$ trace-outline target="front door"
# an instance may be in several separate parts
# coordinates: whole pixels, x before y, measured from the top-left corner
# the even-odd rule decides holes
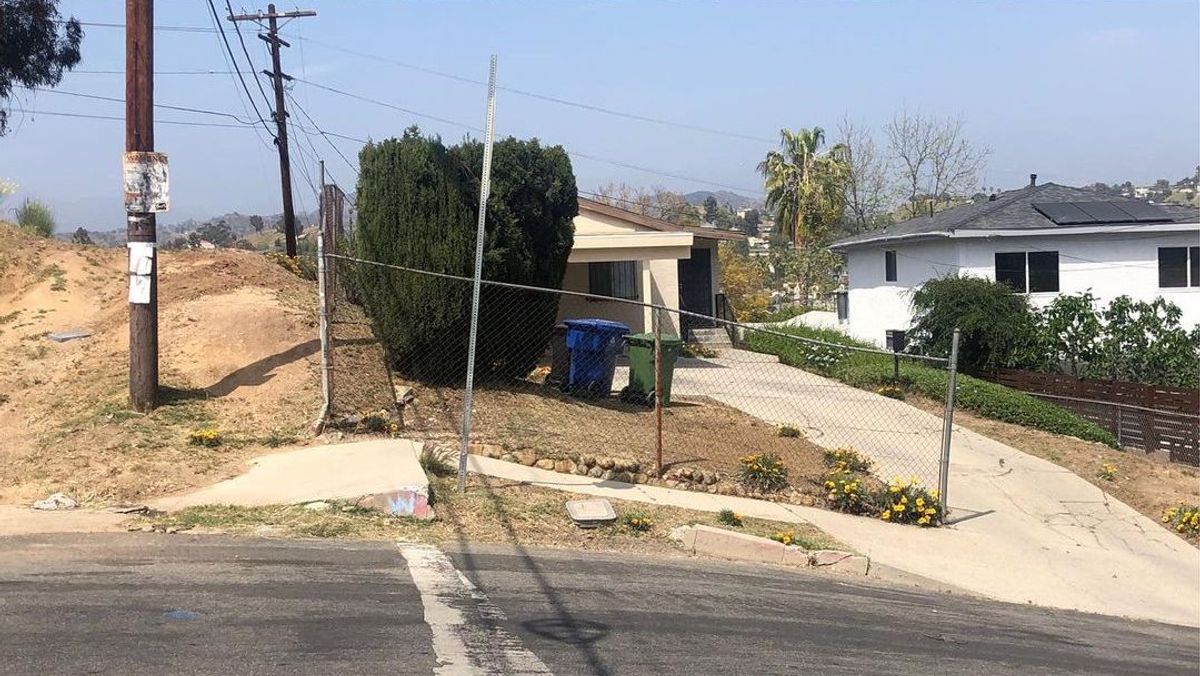
[[[679,298],[681,310],[711,317],[713,312],[712,265],[712,250],[705,248],[691,248],[691,258],[678,260]],[[690,337],[690,330],[694,328],[705,328],[715,326],[713,321],[682,314],[681,325],[685,338]]]

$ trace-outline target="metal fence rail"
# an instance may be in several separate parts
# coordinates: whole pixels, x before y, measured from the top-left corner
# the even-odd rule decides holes
[[[894,360],[900,360],[902,378],[920,369],[944,371],[949,388],[954,376],[947,359],[901,354],[809,339],[773,328],[748,326],[720,318],[703,317],[737,332],[742,348],[689,349],[667,368],[683,318],[692,314],[657,304],[585,293],[482,280],[478,309],[478,341],[468,440],[474,451],[573,472],[631,481],[663,480],[713,492],[745,493],[737,478],[745,457],[765,453],[780,457],[791,481],[782,498],[814,504],[825,499],[823,451],[850,447],[872,460],[879,481],[909,477],[930,488],[946,487],[952,406],[941,419],[871,390],[890,382]],[[384,264],[343,254],[327,253],[336,288],[326,295],[337,299],[330,323],[334,393],[330,411],[336,420],[359,426],[373,408],[395,406],[401,433],[451,446],[463,431],[466,406],[468,324],[473,278]],[[593,345],[567,345],[562,329],[551,329],[565,317],[566,298],[620,303],[644,321],[610,353]],[[386,347],[372,331],[359,303],[368,287],[404,301]],[[381,375],[366,353],[372,351],[390,367]],[[861,389],[839,382],[834,376],[860,380]],[[405,327],[417,322],[428,325],[410,334]]]

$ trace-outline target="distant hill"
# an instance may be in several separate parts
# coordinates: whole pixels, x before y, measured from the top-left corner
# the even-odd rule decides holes
[[[727,204],[735,210],[745,208],[755,208],[763,206],[761,200],[744,196],[727,190],[713,191],[700,190],[688,193],[682,196],[691,204],[702,205],[710,195],[715,198],[719,204]]]
[[[255,232],[250,222],[251,215],[231,212],[223,215],[205,219],[189,219],[172,224],[158,223],[157,232],[159,241],[164,244],[177,236],[185,236],[206,224],[224,220],[236,236],[241,237],[253,236]],[[102,246],[124,246],[126,239],[126,231],[122,229],[106,231],[97,231],[89,230],[89,235],[95,244]],[[316,222],[317,212],[313,211],[308,213],[297,213],[296,217],[301,229],[308,227]],[[274,224],[283,218],[281,214],[262,215],[264,226],[264,232],[273,232]],[[56,233],[56,238],[66,241],[70,240],[74,230]]]

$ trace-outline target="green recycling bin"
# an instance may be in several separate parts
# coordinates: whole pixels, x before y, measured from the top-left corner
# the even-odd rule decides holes
[[[622,400],[654,405],[655,377],[655,335],[651,333],[625,335],[629,367],[629,384],[620,391]],[[669,404],[674,363],[682,352],[684,342],[677,336],[663,334],[661,338],[662,368],[662,401],[664,405]]]

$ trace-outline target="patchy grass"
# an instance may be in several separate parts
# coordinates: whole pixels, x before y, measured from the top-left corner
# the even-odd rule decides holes
[[[133,526],[151,526],[161,531],[169,528],[248,535],[267,535],[289,537],[346,538],[393,540],[404,539],[436,543],[501,543],[571,549],[668,553],[680,551],[667,537],[673,527],[692,524],[718,525],[717,514],[616,500],[611,501],[619,517],[616,525],[588,530],[577,528],[566,515],[565,502],[585,496],[471,475],[466,492],[459,494],[453,477],[432,479],[437,518],[429,521],[391,516],[344,502],[329,502],[326,511],[316,511],[299,505],[246,508],[223,506],[200,506],[165,515],[141,517],[132,522]],[[773,532],[788,531],[795,532],[798,544],[810,548],[846,548],[813,526],[746,518],[740,532],[766,536]],[[641,531],[622,526],[627,518],[649,519],[653,526]]]

